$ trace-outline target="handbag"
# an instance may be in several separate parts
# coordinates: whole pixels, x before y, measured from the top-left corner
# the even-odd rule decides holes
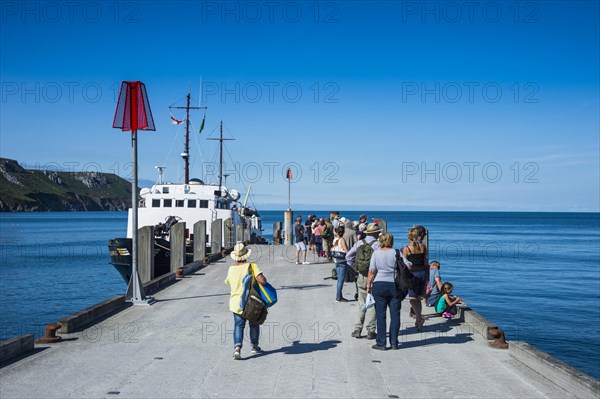
[[[346,256],[346,252],[343,252],[341,247],[339,244],[339,239],[337,239],[337,245],[334,246],[338,249],[331,251],[331,256],[336,259],[345,260]]]
[[[399,250],[396,249],[396,266],[394,274],[394,281],[397,289],[402,295],[402,299],[407,296],[408,291],[411,287],[412,283],[413,275],[408,268],[402,259]]]
[[[254,290],[259,294],[264,303],[266,307],[270,307],[276,303],[277,303],[277,291],[272,285],[267,282],[264,284],[260,284],[254,277],[254,264],[250,264],[251,272],[252,270]]]
[[[375,305],[375,301],[373,295],[370,293],[368,293],[366,298],[364,306],[365,311],[366,310]]]

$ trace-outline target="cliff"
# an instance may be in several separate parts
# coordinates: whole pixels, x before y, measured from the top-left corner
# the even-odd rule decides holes
[[[90,172],[62,172],[43,170],[27,170],[21,167],[15,160],[0,158],[0,211],[16,212],[33,211],[80,211],[125,210],[131,206],[131,183],[113,174]]]

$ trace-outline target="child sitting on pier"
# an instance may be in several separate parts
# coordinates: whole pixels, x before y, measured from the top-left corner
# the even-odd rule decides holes
[[[443,283],[440,295],[435,305],[436,313],[441,314],[442,317],[447,318],[453,318],[457,313],[457,304],[464,304],[460,297],[456,296],[451,296],[453,289],[453,285],[448,282]]]

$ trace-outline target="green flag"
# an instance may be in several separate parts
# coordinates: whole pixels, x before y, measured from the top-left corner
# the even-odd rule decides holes
[[[199,129],[199,134],[201,134],[204,128],[205,122],[206,114],[205,114],[201,123],[201,125]]]

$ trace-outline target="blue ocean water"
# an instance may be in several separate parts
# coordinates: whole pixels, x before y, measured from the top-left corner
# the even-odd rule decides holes
[[[430,230],[430,259],[440,259],[442,280],[455,284],[455,290],[470,306],[505,330],[508,339],[525,341],[600,380],[600,213],[416,212],[367,212],[370,219],[376,217],[387,219],[389,231],[395,236],[395,248],[405,245],[407,229],[414,224],[422,224]],[[84,213],[38,213],[0,214],[0,340],[24,333],[42,334],[44,325],[123,292],[126,287],[118,274],[108,262],[107,239],[124,236],[128,215],[124,212],[88,212]],[[282,211],[262,211],[263,224],[267,238],[271,239],[273,222],[284,220]],[[324,217],[329,215],[324,212],[303,211],[295,213],[305,216],[309,213]],[[357,220],[360,212],[340,212],[348,218]]]

